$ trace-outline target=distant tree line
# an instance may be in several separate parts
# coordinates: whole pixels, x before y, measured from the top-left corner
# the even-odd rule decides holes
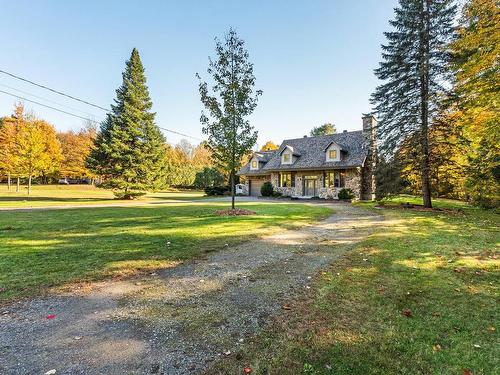
[[[17,104],[12,115],[0,119],[0,177],[7,181],[9,190],[14,189],[19,192],[21,182],[28,184],[28,193],[31,193],[31,181],[35,180],[41,183],[56,182],[60,179],[91,182],[105,177],[90,169],[88,165],[88,159],[97,136],[97,131],[93,122],[86,122],[80,130],[76,131],[56,132],[54,126],[47,122],[38,118],[32,113],[26,113],[23,104]],[[165,142],[161,145],[164,154],[165,176],[158,188],[165,188],[174,186],[203,188],[214,184],[223,185],[226,177],[213,167],[210,152],[204,143],[193,145],[183,139],[176,146]]]

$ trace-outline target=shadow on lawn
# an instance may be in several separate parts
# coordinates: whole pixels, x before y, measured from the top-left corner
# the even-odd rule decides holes
[[[284,374],[340,374],[397,373],[401,374],[432,373],[461,373],[470,368],[473,374],[494,373],[498,363],[496,348],[497,338],[499,265],[496,244],[499,240],[498,217],[490,213],[481,213],[480,217],[470,214],[461,217],[431,213],[405,213],[389,213],[386,228],[379,231],[336,262],[317,282],[317,293],[292,304],[292,309],[272,321],[264,332],[253,340],[234,357],[225,359],[207,373],[239,371],[250,364],[255,373]]]
[[[93,202],[112,201],[116,199],[103,197],[99,198],[85,197],[87,198],[63,197],[51,197],[33,196],[29,196],[4,196],[0,197],[0,202],[18,202],[22,201],[33,202],[76,202],[74,203],[83,202]]]
[[[33,295],[46,288],[84,279],[97,279],[107,276],[128,275],[138,270],[149,270],[172,261],[192,258],[224,247],[225,243],[233,243],[255,238],[255,233],[262,234],[279,224],[287,227],[287,221],[308,220],[309,216],[301,211],[301,207],[254,207],[260,215],[231,218],[215,216],[213,211],[226,206],[216,205],[170,205],[159,207],[126,207],[78,209],[38,212],[13,212],[0,217],[0,228],[9,226],[9,230],[0,231],[0,287],[5,289],[0,295],[0,299],[7,300],[17,295]]]

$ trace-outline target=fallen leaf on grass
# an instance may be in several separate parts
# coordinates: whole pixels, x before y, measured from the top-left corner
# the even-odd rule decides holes
[[[433,345],[433,351],[436,352],[441,350],[443,348],[439,345],[441,344],[437,344]]]
[[[245,367],[243,371],[244,371],[245,374],[248,374],[252,372],[252,368],[250,367]]]
[[[463,369],[463,375],[473,375],[473,372],[469,369]]]
[[[493,332],[497,331],[496,330],[496,328],[492,326],[488,328],[488,331]]]
[[[441,316],[440,315],[440,313],[438,312],[434,312],[433,311],[432,316],[437,317]]]
[[[411,317],[413,316],[411,310],[407,309],[406,309],[402,311],[402,314],[407,317]]]

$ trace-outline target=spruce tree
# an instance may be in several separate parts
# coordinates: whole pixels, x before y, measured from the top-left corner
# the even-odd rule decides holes
[[[417,152],[422,184],[422,194],[425,207],[432,207],[431,198],[429,148],[429,128],[438,112],[441,100],[446,92],[445,85],[448,78],[449,53],[446,48],[453,34],[452,23],[456,8],[452,0],[399,0],[399,7],[395,9],[395,18],[389,22],[394,30],[385,33],[388,43],[382,46],[382,61],[375,71],[376,76],[383,81],[372,96],[372,101],[379,116],[378,133],[383,142],[381,150],[388,153],[396,149],[402,140],[412,138],[416,140],[414,146]]]
[[[117,96],[105,120],[102,124],[87,162],[88,167],[95,173],[104,177],[103,187],[114,189],[127,200],[143,193],[147,190],[156,190],[164,185],[165,179],[165,139],[154,121],[155,113],[151,112],[152,104],[146,84],[146,79],[143,66],[138,51],[134,48],[130,58],[126,63],[122,85],[116,90]]]
[[[243,157],[247,155],[255,144],[257,139],[257,133],[246,118],[253,112],[257,105],[257,99],[262,92],[258,90],[254,92],[255,78],[253,74],[253,65],[249,60],[249,55],[244,46],[244,41],[240,39],[234,30],[230,29],[225,38],[224,44],[217,40],[216,45],[217,60],[210,60],[208,72],[212,76],[214,83],[210,94],[207,83],[200,80],[199,89],[201,100],[208,112],[208,116],[202,112],[201,121],[203,128],[203,132],[208,135],[207,145],[212,152],[212,158],[217,165],[229,174],[231,183],[232,206],[233,210],[235,206],[235,172],[241,165]]]

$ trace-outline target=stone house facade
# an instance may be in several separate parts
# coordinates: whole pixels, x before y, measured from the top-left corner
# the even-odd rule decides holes
[[[238,173],[244,180],[245,191],[248,195],[259,196],[262,184],[267,181],[271,182],[275,191],[281,192],[283,196],[298,197],[316,197],[326,199],[338,199],[338,192],[344,188],[352,190],[357,200],[369,200],[373,199],[375,184],[373,173],[376,166],[376,139],[375,135],[376,119],[371,115],[363,115],[363,127],[361,131],[347,132],[324,136],[284,140],[277,151],[255,152],[249,162]]]

